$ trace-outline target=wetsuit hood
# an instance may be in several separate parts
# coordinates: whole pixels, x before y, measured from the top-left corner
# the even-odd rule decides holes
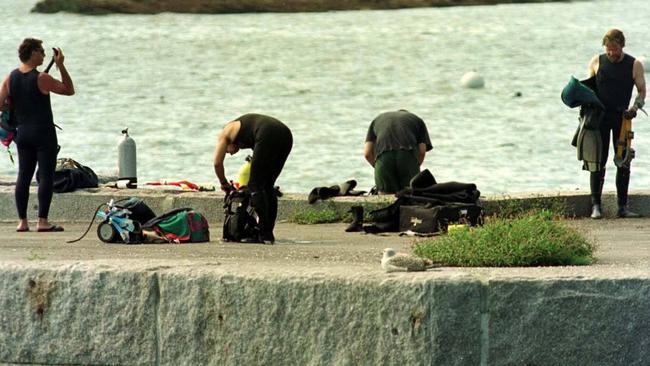
[[[597,96],[594,90],[595,87],[595,77],[582,81],[580,81],[571,75],[571,78],[562,91],[561,98],[564,104],[572,108],[586,104],[594,104],[599,106],[604,109],[604,106]],[[594,85],[593,87],[588,86],[590,85]]]

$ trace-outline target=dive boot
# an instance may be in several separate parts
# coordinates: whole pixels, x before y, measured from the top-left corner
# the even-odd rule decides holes
[[[353,220],[351,224],[344,230],[347,232],[356,232],[363,231],[363,207],[361,206],[353,206],[349,209],[352,214]]]
[[[625,206],[619,206],[618,212],[617,213],[617,217],[622,218],[640,218],[641,216],[640,214],[630,211],[625,208]]]
[[[275,239],[272,233],[268,234],[269,233],[265,234],[259,233],[260,234],[249,237],[242,238],[240,241],[241,243],[256,244],[265,244],[270,245],[274,244],[275,240]]]
[[[590,217],[593,219],[600,219],[602,218],[601,205],[599,204],[595,204],[592,208],[592,212]]]
[[[260,233],[260,241],[264,244],[269,245],[273,245],[275,241],[275,240],[274,236],[272,232],[268,233]]]
[[[250,236],[252,237],[247,237],[240,239],[241,244],[242,243],[251,244],[263,244],[263,241],[258,237],[260,236]]]

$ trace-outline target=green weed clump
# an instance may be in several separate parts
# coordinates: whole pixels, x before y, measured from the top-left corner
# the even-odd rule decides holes
[[[350,210],[346,207],[338,206],[332,201],[322,203],[304,208],[298,211],[291,217],[290,221],[299,224],[319,224],[324,223],[351,222],[353,219]],[[354,205],[363,207],[364,217],[364,222],[368,222],[371,221],[370,212],[386,206],[391,203],[379,202],[369,203],[363,202]]]
[[[550,211],[543,210],[516,217],[511,220],[500,218],[493,218],[482,227],[469,230],[454,231],[443,237],[416,242],[414,246],[414,254],[444,265],[470,267],[556,266],[561,265],[586,265],[592,263],[595,245],[590,243],[580,232],[567,226],[555,218],[556,214]]]
[[[290,221],[299,224],[312,224],[333,223],[342,221],[344,217],[337,209],[333,203],[329,202],[327,205],[316,207],[318,208],[305,208],[295,213]]]
[[[510,219],[533,214],[537,212],[546,211],[552,213],[554,217],[559,218],[566,216],[567,208],[566,198],[558,197],[554,197],[540,196],[535,198],[526,200],[522,199],[514,199],[507,197],[493,204],[492,211],[494,211],[494,215],[501,218],[510,218]]]

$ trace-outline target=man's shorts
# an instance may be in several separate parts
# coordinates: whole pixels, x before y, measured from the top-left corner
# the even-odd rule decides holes
[[[418,163],[416,150],[390,150],[382,153],[376,159],[374,172],[375,182],[378,191],[384,193],[395,193],[403,189],[408,187],[411,179],[420,172],[420,167]]]

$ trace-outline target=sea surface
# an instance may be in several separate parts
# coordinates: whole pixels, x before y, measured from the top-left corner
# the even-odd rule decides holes
[[[4,20],[0,24],[0,74],[5,75],[18,65],[17,48],[24,37],[42,38],[47,51],[53,46],[61,47],[76,90],[74,97],[51,96],[56,123],[63,128],[58,134],[62,157],[71,157],[103,174],[115,174],[121,130],[127,126],[137,145],[138,181],[183,180],[216,184],[212,166],[213,149],[220,129],[227,122],[247,112],[267,113],[285,122],[294,132],[294,148],[277,183],[287,192],[307,192],[313,187],[334,184],[354,177],[363,190],[373,186],[373,169],[363,160],[363,144],[369,123],[379,112],[405,108],[425,119],[434,148],[428,154],[422,167],[430,169],[438,181],[475,182],[482,193],[507,195],[526,192],[589,191],[588,179],[570,142],[578,123],[577,112],[563,105],[558,95],[572,74],[584,79],[589,58],[602,51],[601,36],[611,27],[621,28],[627,36],[626,52],[636,56],[650,56],[650,41],[647,24],[650,10],[645,0],[613,0],[374,11],[208,15],[177,14],[88,16],[64,13],[38,14],[29,12],[37,0],[0,0]],[[643,116],[635,119],[636,150],[630,190],[650,187],[650,118]],[[463,75],[473,70],[483,75],[486,85],[481,89],[466,89],[459,83]],[[226,158],[226,174],[235,179],[246,151]],[[0,176],[14,177],[17,171],[1,148]],[[605,190],[614,190],[614,165],[610,162]]]

